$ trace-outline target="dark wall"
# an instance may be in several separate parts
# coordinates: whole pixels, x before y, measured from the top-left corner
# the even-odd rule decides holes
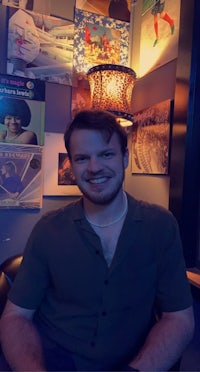
[[[18,254],[23,252],[25,247],[26,242],[30,233],[32,229],[35,224],[43,214],[49,211],[66,205],[76,198],[74,197],[43,197],[43,206],[41,210],[24,210],[0,210],[0,226],[1,224],[0,233],[0,263],[12,255]]]
[[[181,214],[181,229],[184,245],[184,249],[186,260],[189,266],[197,266],[200,270],[200,106],[200,47],[199,49],[200,41],[200,25],[199,20],[200,8],[200,4],[199,0],[196,0],[194,6],[193,38],[190,82],[189,101],[187,123],[186,148],[185,157],[183,187],[182,216]]]
[[[177,76],[175,94],[173,133],[173,139],[171,157],[170,184],[169,207],[176,217],[179,223],[183,244],[184,254],[187,266],[190,267],[199,265],[198,260],[200,256],[199,235],[200,226],[199,221],[200,210],[199,206],[200,200],[200,112],[199,107],[200,99],[200,51],[199,47],[200,37],[200,25],[199,20],[200,8],[200,4],[199,0],[190,1],[182,0],[181,5],[181,22],[179,46],[179,53],[177,63]]]

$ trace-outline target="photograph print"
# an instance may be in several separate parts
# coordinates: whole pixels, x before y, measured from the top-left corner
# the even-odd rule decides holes
[[[42,207],[42,147],[38,146],[19,145],[9,144],[0,144],[0,208],[5,209],[37,209]]]
[[[49,15],[57,17],[63,18],[74,21],[74,14],[75,0],[66,1],[60,0],[2,0],[2,4],[7,6],[20,8],[22,9],[29,10],[45,15]]]
[[[0,142],[7,143],[34,145],[44,145],[44,132],[45,110],[45,87],[44,83],[38,80],[34,80],[9,76],[11,75],[0,75]]]
[[[129,23],[95,14],[76,9],[75,14],[75,25],[74,48],[74,69],[72,91],[72,116],[82,109],[90,108],[90,92],[88,80],[86,75],[88,70],[92,67],[99,64],[120,64],[126,66],[128,65],[129,35],[129,30],[130,26]]]
[[[178,54],[179,26],[180,22],[180,0],[175,1],[173,0],[143,0],[140,45],[140,58],[138,76],[141,77],[176,58]]]
[[[75,14],[75,24],[74,47],[74,69],[75,73],[86,74],[89,69],[95,65],[107,63],[112,64],[121,64],[127,66],[128,62],[129,34],[130,24],[125,22],[106,17],[76,9]]]
[[[72,21],[29,11],[24,9],[9,8],[8,37],[7,60],[7,73],[12,75],[28,77],[34,79],[40,79],[45,81],[68,85],[72,84],[73,51],[74,35],[74,24]]]
[[[64,134],[58,133],[46,132],[45,135],[44,158],[44,181],[43,194],[47,196],[53,195],[57,196],[68,195],[80,195],[81,193],[77,186],[71,170],[70,165],[69,158],[64,145]]]
[[[171,136],[171,124],[172,108],[173,104],[171,100],[166,100],[138,112],[134,114],[134,124],[132,128],[132,147],[131,151],[132,169],[132,173],[139,174],[152,174],[167,175],[169,170],[170,134]]]

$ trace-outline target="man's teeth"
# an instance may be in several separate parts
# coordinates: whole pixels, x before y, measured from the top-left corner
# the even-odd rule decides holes
[[[102,177],[104,178],[92,179],[90,179],[90,183],[97,184],[98,184],[102,183],[106,181],[106,177]]]

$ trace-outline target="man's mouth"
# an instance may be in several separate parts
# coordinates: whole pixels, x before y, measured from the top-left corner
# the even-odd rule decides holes
[[[102,178],[98,178],[88,179],[88,182],[94,184],[100,184],[106,182],[108,179],[108,177],[100,177]]]

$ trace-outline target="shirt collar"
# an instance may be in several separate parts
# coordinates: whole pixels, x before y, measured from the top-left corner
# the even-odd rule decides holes
[[[131,196],[127,193],[128,203],[128,215],[131,219],[132,220],[142,220],[142,213],[141,206],[141,202]],[[86,220],[84,212],[83,203],[83,199],[82,197],[73,203],[73,207],[72,218],[74,221],[79,220]]]

